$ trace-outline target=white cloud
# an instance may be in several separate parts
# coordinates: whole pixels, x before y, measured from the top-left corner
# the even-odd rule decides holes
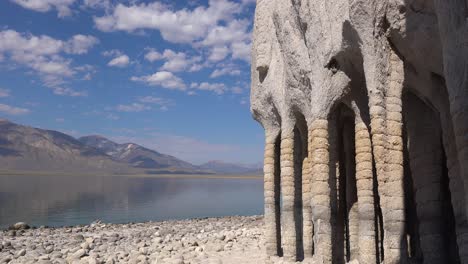
[[[164,50],[164,52],[160,53],[153,49],[150,49],[145,55],[145,59],[152,62],[159,60],[164,60],[164,64],[160,68],[161,71],[179,72],[186,70],[190,72],[200,71],[204,66],[199,63],[202,61],[202,57],[196,56],[191,57],[183,52],[178,52],[168,49]]]
[[[2,98],[9,97],[10,95],[10,90],[6,89],[4,89],[0,88],[0,98]]]
[[[244,19],[240,20],[234,20],[230,21],[227,25],[220,25],[212,27],[205,38],[202,40],[201,44],[205,46],[217,46],[231,43],[236,42],[245,41],[250,39],[250,35],[248,31],[249,24],[251,23],[247,20]]]
[[[163,58],[163,55],[160,53],[154,50],[151,50],[145,54],[144,58],[149,61],[152,62],[159,60]]]
[[[235,59],[241,59],[247,62],[250,62],[251,54],[251,43],[240,42],[236,42],[232,44],[232,57]]]
[[[58,15],[59,17],[63,17],[70,16],[72,12],[71,11],[70,6],[76,1],[74,0],[9,0],[23,7],[24,8],[39,12],[47,12],[54,8],[58,11]]]
[[[236,11],[240,9],[240,5],[226,0],[209,0],[209,7],[199,6],[192,10],[182,9],[177,11],[171,10],[169,6],[159,2],[127,6],[122,4],[118,4],[110,15],[93,18],[97,28],[103,31],[114,31],[121,30],[131,32],[140,29],[152,29],[159,30],[163,38],[168,41],[178,43],[190,43],[203,37],[209,29],[220,21],[225,21],[231,18]]]
[[[111,8],[111,0],[84,0],[83,3],[85,7],[87,7],[97,9],[99,8],[108,10],[109,9]]]
[[[172,73],[167,71],[160,71],[150,75],[138,77],[132,77],[131,80],[134,81],[140,81],[152,86],[160,86],[167,89],[178,90],[186,90],[186,85],[182,79],[176,76]]]
[[[241,71],[233,66],[234,65],[227,65],[229,66],[223,65],[219,65],[219,67],[213,71],[210,75],[210,78],[215,78],[226,75],[235,76],[237,76],[241,74]],[[221,69],[218,69],[219,68]]]
[[[217,47],[214,47],[211,51],[211,53],[208,59],[209,60],[215,62],[222,60],[228,55],[230,51],[229,50],[226,46],[221,46]]]
[[[116,57],[124,54],[119,50],[115,49],[111,49],[113,50],[108,50],[104,51],[101,53],[103,56],[110,57]]]
[[[214,62],[222,60],[232,53],[232,59],[241,59],[249,62],[250,47],[246,49],[251,44],[251,21],[246,19],[236,19],[243,14],[244,7],[256,1],[250,0],[244,0],[240,2],[225,0],[208,0],[208,6],[198,4],[198,7],[175,10],[173,6],[159,2],[124,5],[120,3],[113,8],[111,12],[101,17],[95,17],[94,21],[97,28],[102,31],[115,31],[138,32],[142,30],[158,30],[164,40],[174,43],[187,43],[196,48],[207,49],[209,56],[209,61]],[[185,70],[196,71],[203,68],[203,63],[198,63],[185,67],[180,66],[181,59],[173,62],[174,66],[167,65],[160,70],[177,71]],[[151,62],[161,59],[163,55],[151,50],[144,57]]]
[[[231,88],[231,92],[235,94],[241,94],[245,91],[240,87],[236,86],[236,87]]]
[[[0,104],[0,112],[11,115],[22,115],[27,114],[31,111],[29,109],[23,108],[15,107],[8,105],[4,104]]]
[[[117,111],[124,112],[139,112],[146,111],[151,109],[152,108],[143,104],[137,103],[131,103],[133,104],[125,105],[118,105],[116,108]]]
[[[165,111],[166,111],[170,108],[168,107],[171,106],[175,105],[173,101],[171,100],[159,97],[148,96],[142,97],[141,97],[137,100],[142,103],[153,104],[159,106],[160,110]]]
[[[84,97],[88,95],[86,91],[77,91],[73,89],[69,88],[55,87],[51,88],[53,89],[54,94],[59,95],[69,96],[74,97]]]
[[[88,35],[83,35],[79,34],[74,36],[69,40],[65,43],[65,50],[67,53],[76,54],[83,54],[87,53],[90,48],[99,43],[98,39],[92,36]]]
[[[128,66],[128,65],[130,62],[130,60],[128,56],[126,55],[121,55],[117,57],[116,57],[110,61],[109,62],[107,65],[113,67],[120,67],[122,68]]]
[[[88,52],[91,47],[97,44],[98,40],[92,36],[76,35],[66,41],[59,40],[45,35],[37,36],[29,34],[22,34],[12,30],[0,31],[0,57],[4,57],[18,65],[27,67],[33,70],[42,80],[45,86],[54,89],[60,88],[56,94],[67,95],[71,92],[60,92],[62,86],[66,83],[65,78],[71,78],[75,73],[75,69],[78,70],[78,67],[74,69],[71,65],[73,60],[67,59],[62,54],[83,54]]]
[[[214,92],[219,95],[224,94],[227,89],[227,87],[222,83],[211,83],[204,82],[200,83],[192,83],[191,86],[192,89],[196,89],[206,91],[210,91]]]

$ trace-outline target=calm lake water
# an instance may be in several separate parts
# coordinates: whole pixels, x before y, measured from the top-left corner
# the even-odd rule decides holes
[[[0,227],[3,228],[16,222],[24,221],[35,226],[45,225],[52,226],[63,226],[83,224],[88,224],[97,219],[111,223],[154,221],[173,219],[238,215],[252,215],[263,214],[263,181],[259,179],[247,179],[143,178],[116,176],[97,177],[87,176],[16,176],[0,176]]]

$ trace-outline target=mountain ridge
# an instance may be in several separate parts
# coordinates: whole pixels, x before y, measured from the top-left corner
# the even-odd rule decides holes
[[[231,163],[218,160],[214,160],[197,166],[173,156],[158,152],[135,143],[117,143],[101,135],[90,135],[77,138],[61,132],[17,124],[6,119],[0,119],[0,165],[3,171],[55,171],[71,173],[98,173],[121,174],[237,174],[259,174],[258,164],[250,164]]]

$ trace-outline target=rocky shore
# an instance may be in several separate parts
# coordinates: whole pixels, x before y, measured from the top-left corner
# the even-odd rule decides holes
[[[157,263],[179,264],[198,263],[216,264],[265,263],[263,234],[262,230],[263,222],[263,216],[252,216],[248,217],[232,217],[197,219],[173,221],[121,224],[110,224],[97,222],[84,226],[53,228],[39,228],[27,229],[18,226],[17,230],[5,230],[0,232],[0,263],[27,263],[56,264],[67,263],[80,264],[146,263],[150,264]]]

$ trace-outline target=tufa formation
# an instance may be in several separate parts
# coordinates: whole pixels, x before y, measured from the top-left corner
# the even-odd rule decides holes
[[[264,169],[266,245],[268,257],[284,261],[301,261],[313,263],[426,263],[431,264],[454,263],[468,263],[468,0],[257,0],[252,56],[251,113],[265,129],[265,150]]]

